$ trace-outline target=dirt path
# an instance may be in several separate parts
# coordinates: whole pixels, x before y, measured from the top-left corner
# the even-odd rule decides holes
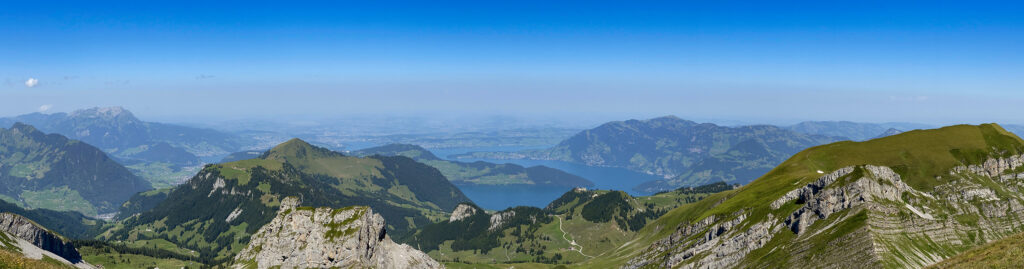
[[[568,234],[562,227],[562,220],[561,216],[556,216],[559,220],[559,228],[560,230],[563,234],[563,239],[565,239],[568,243],[574,247],[574,249],[582,255],[589,258],[594,258],[594,256],[587,255],[582,252],[583,247],[575,242],[574,240],[571,240],[567,238],[567,234]]]

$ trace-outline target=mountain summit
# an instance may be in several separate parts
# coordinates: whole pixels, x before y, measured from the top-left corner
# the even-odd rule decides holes
[[[113,107],[97,107],[77,110],[67,115],[72,118],[96,118],[106,120],[116,120],[121,123],[140,123],[141,121],[136,118],[132,113],[120,106]]]
[[[311,145],[299,139],[292,139],[269,150],[258,158],[207,166],[186,183],[171,190],[163,201],[158,203],[151,209],[125,219],[123,228],[117,227],[107,233],[108,239],[125,240],[129,238],[163,238],[181,247],[193,249],[211,260],[226,261],[241,249],[253,233],[273,219],[281,206],[282,199],[292,196],[301,198],[305,206],[328,207],[367,206],[380,213],[392,234],[401,234],[441,219],[458,204],[470,201],[461,191],[446,180],[438,170],[406,157],[393,157],[377,156],[364,158],[352,157]],[[144,204],[144,201],[130,201],[129,204]],[[206,247],[197,249],[192,244],[198,244]]]

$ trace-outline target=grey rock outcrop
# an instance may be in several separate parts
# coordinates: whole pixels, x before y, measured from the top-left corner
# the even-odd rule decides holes
[[[488,229],[489,231],[493,231],[502,227],[505,223],[507,221],[516,215],[516,211],[509,211],[501,212],[491,215],[490,220],[490,225]]]
[[[408,246],[395,243],[387,235],[383,218],[367,207],[350,207],[339,209],[298,207],[298,199],[290,197],[283,200],[277,216],[269,223],[258,230],[252,237],[248,246],[235,257],[234,268],[247,268],[254,265],[258,268],[411,268],[442,268],[444,267],[425,254]]]
[[[809,226],[819,219],[824,219],[835,213],[878,199],[882,199],[899,202],[901,193],[913,190],[904,183],[894,171],[887,167],[867,165],[862,167],[869,174],[841,187],[824,189],[828,184],[832,184],[835,180],[828,182],[820,180],[801,188],[801,195],[798,202],[803,202],[804,206],[794,212],[785,220],[785,224],[796,234],[802,233]],[[852,172],[852,166],[840,170],[851,169]]]
[[[843,167],[782,195],[762,209],[751,207],[729,214],[718,214],[680,224],[672,234],[655,242],[623,266],[627,268],[655,267],[672,268],[713,268],[766,267],[757,255],[753,258],[745,256],[758,249],[760,255],[775,255],[770,258],[792,267],[839,268],[921,268],[957,254],[962,250],[1018,232],[1017,227],[1024,225],[1024,196],[1019,194],[1024,185],[1024,156],[1011,156],[989,159],[980,164],[955,167],[946,175],[936,176],[931,186],[923,186],[919,180],[912,186],[903,180],[899,174],[889,167],[869,165]],[[776,238],[785,242],[770,249],[760,249]],[[758,216],[755,210],[762,210],[762,216]]]
[[[478,213],[478,210],[473,206],[469,204],[461,203],[454,209],[449,219],[449,222],[453,222],[461,220],[476,214]]]
[[[804,187],[793,190],[776,200],[771,205],[772,209],[778,209],[783,205],[798,198],[805,197],[823,189],[826,186],[834,182],[841,177],[845,176],[853,172],[854,167],[844,167],[821,177],[814,182]]]
[[[57,255],[73,263],[78,263],[82,261],[80,253],[75,249],[71,243],[64,240],[59,236],[37,225],[33,222],[19,215],[8,213],[0,213],[0,231],[5,232],[8,234],[26,241],[39,248]]]

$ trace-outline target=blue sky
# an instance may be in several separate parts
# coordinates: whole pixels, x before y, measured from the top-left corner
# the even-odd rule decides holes
[[[1024,5],[1012,2],[878,1],[683,1],[661,2],[544,1],[304,2],[128,2],[34,3],[42,1],[7,1],[0,3],[0,115],[22,114],[46,108],[51,112],[95,106],[122,105],[147,118],[188,120],[320,116],[342,116],[354,114],[423,115],[433,114],[516,115],[535,117],[598,117],[617,119],[671,114],[693,119],[762,122],[789,122],[803,120],[908,121],[933,123],[990,122],[1023,123],[1024,77]]]

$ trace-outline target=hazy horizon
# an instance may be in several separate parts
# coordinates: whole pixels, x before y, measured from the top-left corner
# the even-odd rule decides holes
[[[39,111],[62,112],[96,106],[124,106],[148,121],[207,123],[241,119],[334,119],[363,115],[443,117],[488,116],[575,122],[596,122],[673,115],[690,120],[728,124],[790,124],[802,121],[909,122],[939,125],[990,122],[1018,124],[1024,100],[1024,58],[1019,49],[1024,42],[1022,6],[1015,3],[983,2],[933,2],[926,4],[863,2],[840,4],[799,1],[784,3],[660,3],[518,2],[514,4],[459,2],[443,6],[413,3],[297,3],[287,6],[259,3],[204,3],[200,9],[189,3],[3,3],[0,8],[19,11],[0,15],[0,33],[6,41],[0,44],[0,115],[11,116]]]

